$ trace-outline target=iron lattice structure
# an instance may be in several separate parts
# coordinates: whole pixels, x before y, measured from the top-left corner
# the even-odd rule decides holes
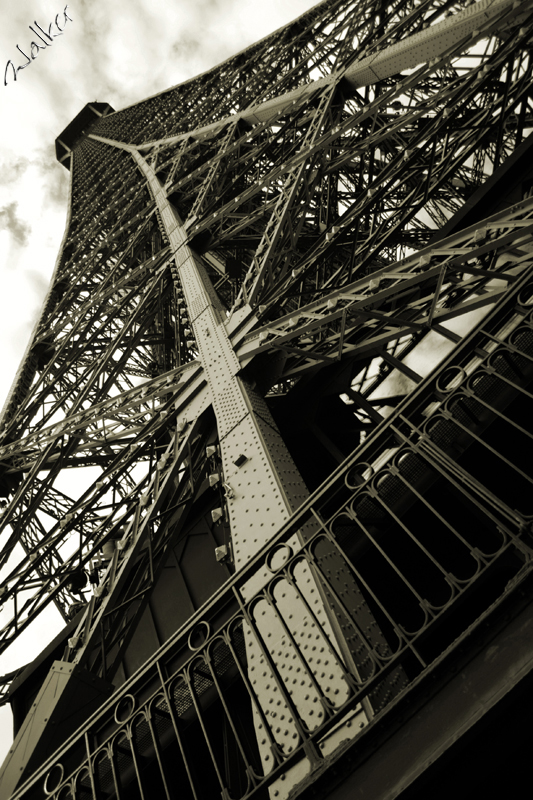
[[[68,222],[48,297],[3,412],[0,457],[2,601],[10,616],[0,634],[3,651],[53,602],[66,622],[60,657],[67,694],[89,676],[99,687],[72,722],[61,708],[50,715],[44,677],[37,706],[18,722],[26,757],[14,747],[15,780],[3,773],[9,792],[30,780],[15,796],[60,798],[164,796],[213,797],[284,796],[342,742],[381,717],[530,563],[531,471],[520,443],[531,436],[530,280],[533,215],[529,178],[494,203],[486,189],[528,145],[533,126],[531,41],[533,20],[530,2],[427,0],[329,0],[205,74],[118,112],[102,102],[88,105],[56,141],[58,158],[71,172]],[[13,699],[20,673],[4,677],[4,700]],[[63,743],[99,705],[98,719]],[[439,367],[427,376],[423,353]],[[305,652],[307,635],[322,658]]]

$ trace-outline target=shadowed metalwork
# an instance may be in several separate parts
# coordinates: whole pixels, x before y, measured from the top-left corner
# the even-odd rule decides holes
[[[13,797],[93,797],[249,797],[284,796],[342,742],[360,733],[428,670],[522,574],[531,559],[531,469],[524,443],[531,440],[533,179],[506,177],[519,155],[530,152],[533,121],[531,94],[531,10],[529,2],[490,2],[339,0],[321,3],[292,23],[199,77],[118,112],[101,103],[89,104],[56,141],[58,157],[71,171],[68,223],[49,294],[3,412],[0,457],[2,603],[11,613],[0,634],[3,651],[53,602],[70,628],[62,659],[116,686],[88,728],[64,731],[57,753],[23,765],[26,786]],[[8,700],[14,673],[4,679],[4,700]]]

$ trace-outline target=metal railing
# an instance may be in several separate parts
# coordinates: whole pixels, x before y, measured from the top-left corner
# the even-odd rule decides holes
[[[533,482],[529,444],[533,436],[533,394],[527,389],[533,379],[533,284],[530,267],[496,306],[427,380],[422,383],[300,509],[271,542],[238,573],[89,720],[12,798],[191,798],[243,798],[276,796],[281,779],[296,765],[312,771],[323,760],[335,731],[341,727],[344,739],[366,734],[364,728],[447,648],[496,600],[532,556]],[[328,609],[337,639],[331,638],[311,596],[319,591]],[[316,527],[313,536],[295,546],[297,531],[311,519]],[[291,615],[298,605],[306,622],[296,628]],[[315,579],[305,588],[303,576],[310,572]],[[283,640],[283,655],[270,642]],[[260,622],[268,614],[269,626]]]

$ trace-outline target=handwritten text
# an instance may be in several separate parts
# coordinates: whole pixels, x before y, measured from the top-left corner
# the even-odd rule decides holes
[[[33,60],[37,57],[39,51],[51,46],[53,39],[62,34],[65,26],[68,20],[73,21],[67,14],[68,4],[63,11],[62,28],[58,20],[61,14],[57,14],[55,18],[55,23],[58,33],[52,33],[53,22],[49,24],[48,33],[34,20],[35,27],[41,32],[39,33],[30,25],[30,29],[42,43],[40,44],[33,40],[30,45],[30,57],[17,45],[15,46],[23,56],[27,59],[27,63],[16,67],[11,60],[7,62],[4,75],[4,85],[6,87],[9,68],[11,67],[13,78],[16,82],[18,71],[23,69],[30,65]]]

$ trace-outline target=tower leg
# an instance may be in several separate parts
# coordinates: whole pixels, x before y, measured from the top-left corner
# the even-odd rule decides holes
[[[148,182],[175,259],[177,271],[176,289],[183,294],[200,359],[208,382],[217,423],[235,566],[238,570],[269,541],[306,498],[308,492],[263,398],[240,374],[241,367],[228,333],[224,311],[200,260],[187,243],[187,235],[155,172],[137,150],[131,149],[132,155]],[[253,709],[258,745],[264,773],[268,774],[277,761],[300,745],[302,726],[312,731],[324,721],[325,710],[320,708],[319,691],[329,687],[334,707],[342,705],[350,695],[341,658],[348,657],[351,670],[357,669],[348,646],[339,647],[336,634],[341,632],[315,569],[303,559],[299,562],[290,576],[277,579],[274,586],[253,607],[254,618],[244,628],[249,675],[257,703]],[[348,715],[359,723],[348,733],[344,723],[322,741],[320,753],[311,753],[271,785],[271,794],[283,798],[306,775],[316,760],[332,751],[342,739],[350,738],[368,719],[371,709],[367,702],[365,711],[361,705]],[[335,568],[369,621],[375,625],[372,615],[353,579],[339,562]],[[290,543],[295,552],[318,530],[315,524],[305,524]],[[244,588],[249,597],[263,588],[267,575],[260,574]],[[373,643],[383,647],[384,639]]]
[[[112,694],[114,686],[74,664],[61,661],[55,661],[20,729],[0,772],[0,797],[9,798],[14,790],[74,732],[101,704],[104,700]]]

